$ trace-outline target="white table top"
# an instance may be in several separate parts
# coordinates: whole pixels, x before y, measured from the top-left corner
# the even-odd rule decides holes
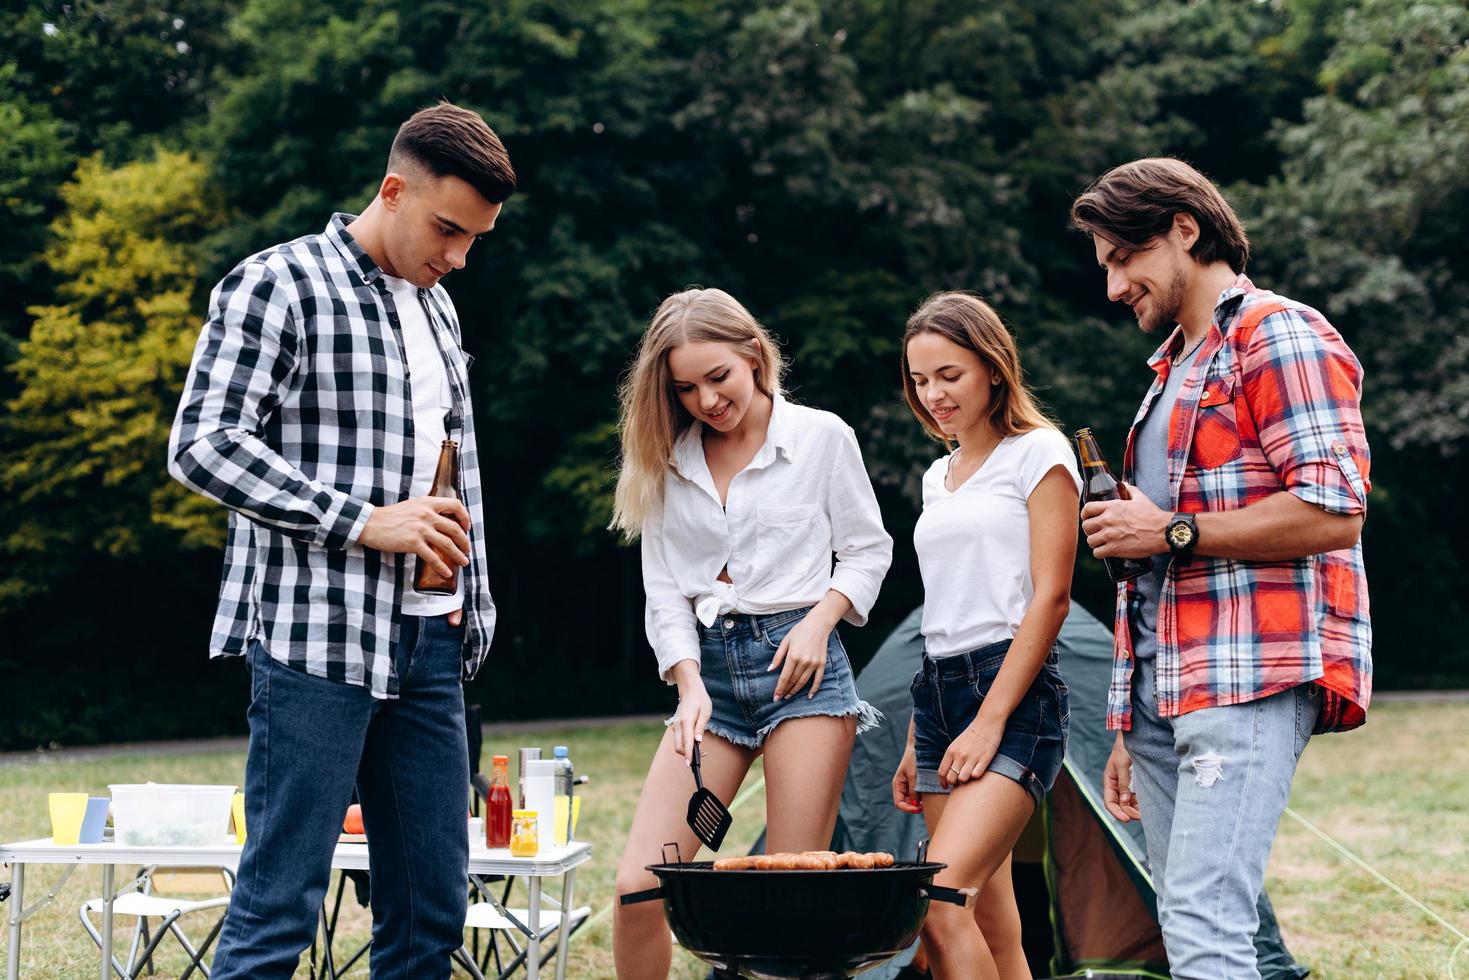
[[[230,841],[214,846],[125,846],[114,843],[57,845],[49,837],[34,840],[0,845],[0,863],[21,864],[165,865],[184,867],[236,867],[243,846]],[[587,861],[591,856],[591,844],[583,841],[574,841],[567,845],[542,848],[535,857],[512,857],[507,849],[489,849],[472,841],[469,850],[469,874],[480,875],[556,876]],[[346,870],[367,870],[369,866],[368,847],[362,843],[338,843],[333,855],[332,868]]]

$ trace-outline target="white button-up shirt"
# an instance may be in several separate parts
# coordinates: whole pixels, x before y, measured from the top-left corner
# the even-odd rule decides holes
[[[677,439],[661,502],[650,514],[642,530],[642,566],[646,596],[646,630],[663,678],[679,660],[700,660],[696,621],[710,627],[724,613],[766,615],[814,605],[835,589],[851,600],[852,610],[843,618],[857,626],[865,624],[891,560],[892,540],[883,528],[880,512],[853,431],[835,414],[791,404],[776,396],[765,442],[748,465],[732,478],[723,506],[703,452],[702,424],[695,422]],[[726,567],[731,583],[717,579]]]

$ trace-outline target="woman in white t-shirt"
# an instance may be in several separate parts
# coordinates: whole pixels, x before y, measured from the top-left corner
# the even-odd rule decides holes
[[[667,298],[655,313],[621,392],[622,461],[612,526],[641,541],[647,632],[662,678],[678,687],[679,703],[651,765],[617,872],[618,894],[641,891],[657,884],[647,865],[661,862],[663,844],[676,841],[685,860],[700,846],[684,819],[695,783],[686,764],[698,742],[705,785],[728,804],[757,755],[765,754],[768,852],[828,848],[854,736],[877,721],[877,711],[858,698],[850,664],[834,627],[841,620],[863,626],[889,564],[892,549],[852,430],[833,414],[791,404],[781,394],[782,361],[773,339],[733,297],[718,289],[690,289]],[[671,957],[670,933],[660,903],[618,904],[614,919],[614,959],[619,978],[667,977]]]
[[[925,590],[923,663],[913,682],[914,710],[907,747],[893,782],[894,804],[906,812],[922,812],[931,838],[930,859],[949,865],[935,880],[942,885],[983,889],[974,915],[942,902],[931,905],[921,935],[935,977],[1028,977],[1010,871],[1010,851],[1062,766],[1068,717],[1067,691],[1058,672],[1054,645],[1069,606],[1080,484],[1071,448],[1026,390],[1015,342],[993,309],[973,295],[951,292],[932,296],[910,317],[904,337],[903,380],[908,403],[927,433],[955,450],[932,464],[923,479],[923,509],[913,537]]]

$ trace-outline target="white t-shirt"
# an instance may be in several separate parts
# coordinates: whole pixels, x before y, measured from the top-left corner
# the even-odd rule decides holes
[[[391,292],[405,349],[412,397],[415,438],[410,497],[426,496],[430,491],[446,431],[445,420],[452,407],[452,393],[444,368],[443,358],[415,286],[405,280],[385,275],[383,279]],[[412,575],[417,566],[416,556],[407,557],[408,576],[402,593],[401,610],[404,614],[424,617],[443,615],[463,606],[463,574],[459,577],[458,589],[452,597],[417,593],[412,586]]]
[[[694,422],[675,443],[673,464],[665,479],[663,498],[642,527],[642,568],[646,598],[645,626],[662,677],[681,659],[700,660],[697,623],[709,626],[726,613],[766,615],[813,605],[834,588],[853,604],[845,620],[861,627],[866,621],[891,560],[892,539],[884,530],[878,505],[853,432],[837,415],[790,403],[776,395],[764,444],[746,467],[732,478],[722,506],[704,454],[701,423]],[[727,567],[731,583],[717,579]]]
[[[914,540],[925,592],[922,627],[927,655],[938,658],[963,653],[1015,636],[1034,592],[1030,563],[1029,496],[1053,467],[1063,466],[1081,492],[1073,450],[1063,435],[1048,427],[1004,438],[980,468],[952,494],[943,485],[952,456],[939,457],[926,473],[922,485],[924,508],[915,526]]]

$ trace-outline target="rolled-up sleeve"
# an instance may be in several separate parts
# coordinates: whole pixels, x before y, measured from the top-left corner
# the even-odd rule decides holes
[[[700,661],[699,642],[692,605],[679,589],[666,559],[662,507],[661,503],[644,523],[641,534],[641,562],[645,596],[645,628],[648,641],[656,656],[660,676],[666,683],[673,684],[668,672],[680,661],[693,660],[696,664]]]
[[[836,558],[829,587],[848,597],[853,607],[843,618],[857,627],[865,625],[891,561],[893,540],[883,527],[880,510],[853,431],[843,424],[835,450],[827,499],[827,507],[832,533],[832,549]]]
[[[1288,308],[1264,317],[1247,343],[1240,376],[1265,456],[1290,493],[1333,514],[1352,515],[1365,513],[1369,483],[1370,453],[1361,416],[1362,366],[1334,328],[1298,310]]]

